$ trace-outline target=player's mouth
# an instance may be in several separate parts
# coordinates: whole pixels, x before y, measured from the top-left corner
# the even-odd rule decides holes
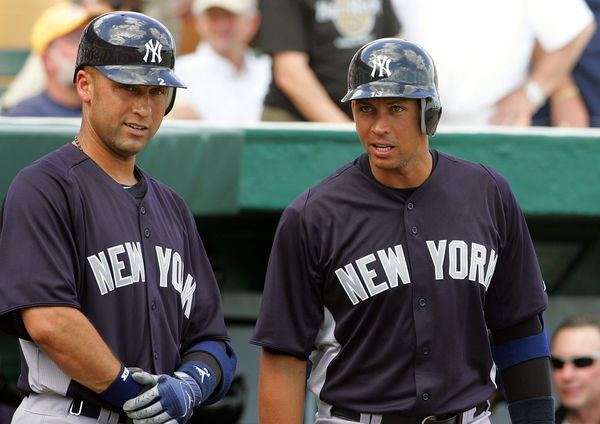
[[[147,127],[136,123],[124,122],[125,125],[133,130],[132,133],[136,135],[143,135],[148,129]]]
[[[146,129],[146,127],[129,123],[124,124],[132,128],[137,130],[141,130]]]
[[[392,149],[392,147],[390,146],[374,144],[375,149],[381,152],[386,152]]]
[[[394,146],[388,144],[384,144],[375,143],[371,144],[371,152],[375,157],[384,158],[389,156],[394,148]]]

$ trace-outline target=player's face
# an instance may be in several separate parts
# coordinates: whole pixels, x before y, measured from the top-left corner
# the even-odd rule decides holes
[[[403,98],[369,98],[353,101],[352,108],[357,131],[362,144],[369,156],[371,168],[376,179],[382,183],[394,187],[408,187],[420,185],[429,174],[431,161],[428,149],[427,136],[422,133],[420,126],[420,100]]]
[[[89,111],[86,115],[91,127],[96,134],[98,140],[108,152],[114,156],[122,158],[129,158],[141,151],[160,126],[169,100],[169,88],[160,86],[141,86],[120,84],[110,80],[93,68],[86,68],[92,76],[92,83],[88,90],[90,92]]]
[[[588,406],[600,404],[600,359],[596,359],[590,366],[578,368],[572,363],[565,363],[562,368],[553,370],[553,379],[556,392],[562,404],[567,408],[578,409]],[[564,328],[557,333],[552,344],[552,356],[560,358],[575,358],[588,356],[594,353],[600,352],[600,331],[591,325],[586,327]]]

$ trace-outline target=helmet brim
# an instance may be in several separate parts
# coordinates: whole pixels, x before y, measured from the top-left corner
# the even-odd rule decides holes
[[[353,100],[368,98],[375,98],[379,97],[388,98],[414,98],[418,99],[423,98],[437,97],[437,93],[433,92],[430,87],[417,86],[391,81],[376,81],[363,84],[350,91],[342,98],[341,102],[347,102]]]
[[[158,67],[135,65],[115,65],[97,66],[93,66],[100,71],[104,76],[113,81],[118,83],[130,85],[161,86],[184,88],[188,88],[174,73],[172,69],[164,67]]]

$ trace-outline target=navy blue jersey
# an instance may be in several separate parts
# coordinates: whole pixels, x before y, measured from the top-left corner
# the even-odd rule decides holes
[[[329,404],[357,411],[376,413],[400,412],[417,415],[437,415],[466,410],[487,399],[495,389],[495,369],[487,329],[504,328],[541,312],[548,306],[544,283],[523,214],[506,180],[491,168],[432,150],[435,166],[429,178],[418,188],[407,192],[382,185],[371,176],[366,154],[346,165],[300,196],[284,211],[277,230],[269,263],[261,308],[252,343],[313,361],[309,386],[319,399]]]
[[[69,143],[42,158],[20,172],[10,186],[2,211],[0,234],[0,314],[36,306],[67,306],[79,309],[92,323],[117,357],[127,366],[136,366],[156,374],[172,374],[180,364],[181,353],[203,339],[228,340],[223,317],[220,293],[190,210],[174,191],[137,169],[147,187],[145,195],[138,200],[111,178],[91,159]],[[95,394],[69,379],[32,342],[22,339],[20,343],[28,369],[22,373],[19,384],[24,391],[44,392],[49,391],[102,403]]]

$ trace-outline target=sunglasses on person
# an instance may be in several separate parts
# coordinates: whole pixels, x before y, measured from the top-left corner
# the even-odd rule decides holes
[[[591,366],[595,360],[600,359],[600,352],[586,356],[579,357],[573,358],[566,358],[552,357],[551,359],[552,367],[555,369],[562,369],[566,363],[572,363],[575,367],[580,368]]]

